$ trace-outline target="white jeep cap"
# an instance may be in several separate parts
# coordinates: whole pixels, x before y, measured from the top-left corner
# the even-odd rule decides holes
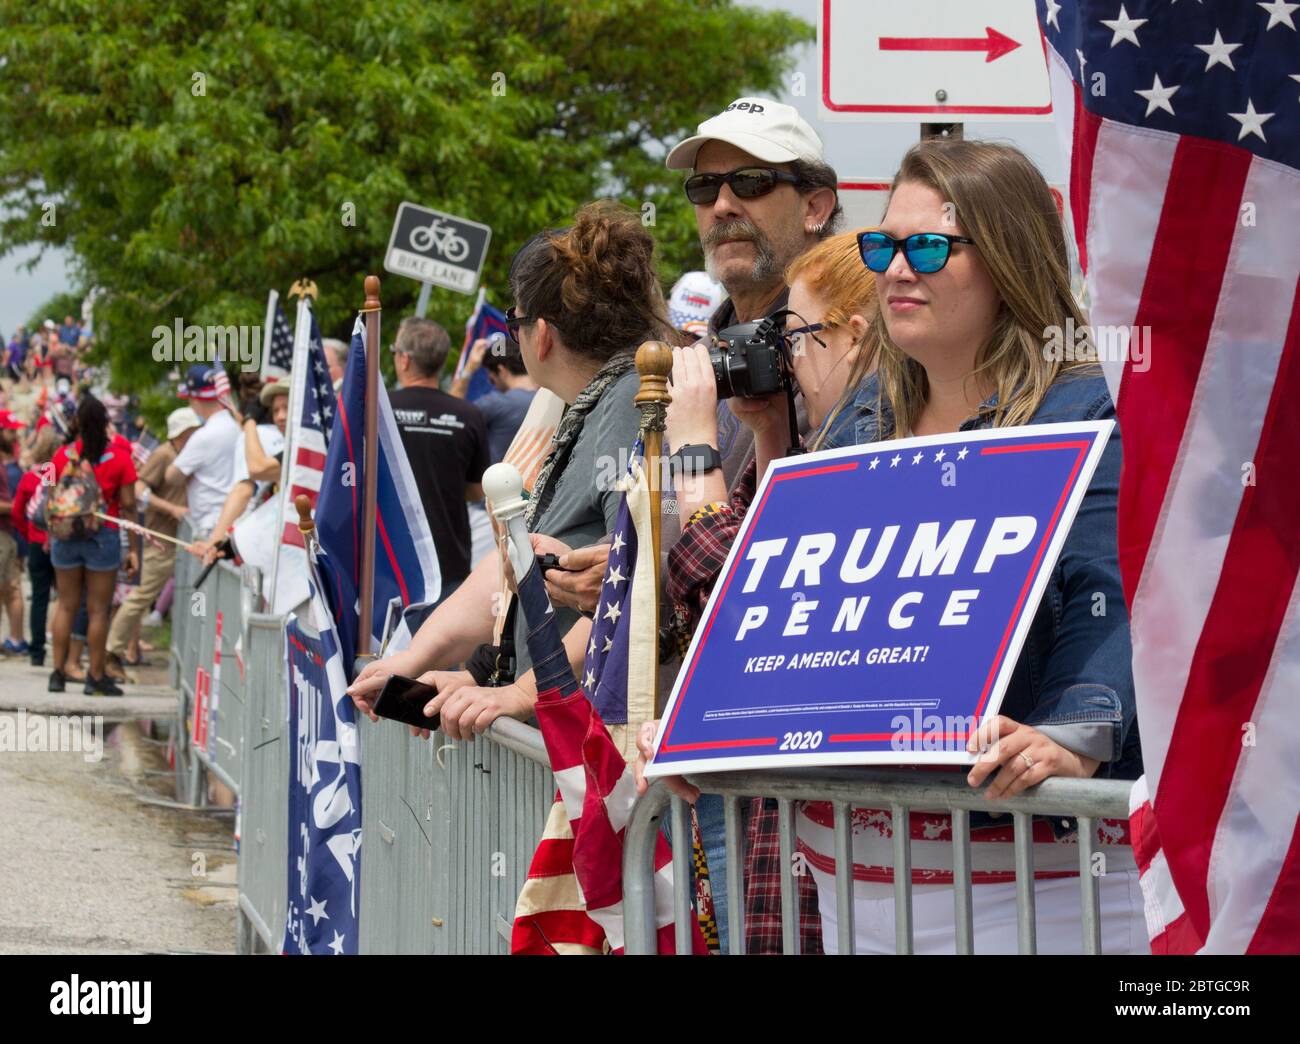
[[[744,97],[732,102],[719,114],[701,123],[695,135],[682,141],[671,150],[666,161],[667,169],[694,169],[699,149],[709,140],[720,140],[736,146],[760,160],[771,163],[788,163],[797,159],[824,162],[823,144],[817,133],[793,106],[763,98]]]

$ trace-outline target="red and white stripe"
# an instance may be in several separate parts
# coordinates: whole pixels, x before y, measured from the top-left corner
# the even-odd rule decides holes
[[[513,954],[556,954],[609,950],[621,954],[625,945],[622,882],[623,837],[636,797],[633,774],[591,703],[579,688],[567,695],[556,689],[540,694],[535,709],[560,790],[518,901],[512,940]],[[654,892],[659,954],[674,953],[673,875],[670,848],[661,835],[656,838]],[[696,953],[707,952],[698,925],[692,925]]]
[[[323,434],[318,430],[298,424],[292,440],[293,454],[289,471],[288,490],[282,539],[284,544],[299,547],[304,547],[301,533],[298,527],[296,511],[293,507],[299,494],[306,494],[314,510],[320,492],[326,460],[326,444]]]
[[[1146,777],[1133,788],[1131,825],[1154,951],[1160,952],[1271,952],[1300,950],[1300,626],[1297,621],[1297,578],[1300,562],[1300,257],[1300,172],[1235,147],[1107,121],[1088,114],[1062,60],[1049,51],[1058,125],[1071,165],[1071,215],[1087,275],[1093,324],[1150,327],[1145,370],[1123,360],[1105,364],[1123,435],[1125,459],[1119,501],[1119,555],[1132,621],[1134,671]],[[1242,220],[1245,204],[1252,204],[1255,221]]]

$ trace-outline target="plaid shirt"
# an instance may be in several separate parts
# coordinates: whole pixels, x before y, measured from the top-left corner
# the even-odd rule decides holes
[[[755,494],[757,483],[756,462],[752,462],[738,477],[728,504],[714,504],[701,509],[685,524],[680,538],[668,553],[667,592],[674,608],[669,625],[672,641],[683,655]],[[781,907],[781,872],[778,805],[773,799],[753,798],[750,805],[744,873],[745,885],[744,916],[747,954],[782,954]],[[815,884],[809,873],[795,877],[802,954],[822,954],[820,921]]]

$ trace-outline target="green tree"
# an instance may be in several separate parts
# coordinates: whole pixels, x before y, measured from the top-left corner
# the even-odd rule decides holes
[[[351,0],[205,3],[194,0],[116,0],[112,2],[0,3],[0,215],[0,253],[28,244],[62,245],[73,253],[76,284],[106,289],[95,310],[96,333],[122,387],[143,390],[171,368],[152,360],[153,328],[179,317],[196,324],[262,324],[266,291],[305,275],[317,281],[322,330],[346,337],[368,272],[382,274],[387,336],[414,303],[419,284],[380,272],[396,204],[409,199],[491,224],[494,236],[483,278],[493,300],[504,304],[509,256],[534,231],[565,223],[580,204],[599,195],[621,198],[653,220],[666,280],[702,262],[679,175],[662,168],[664,149],[739,94],[779,91],[792,46],[812,39],[812,27],[788,15],[741,7],[727,0]],[[435,289],[429,313],[455,332],[469,312],[468,297]]]

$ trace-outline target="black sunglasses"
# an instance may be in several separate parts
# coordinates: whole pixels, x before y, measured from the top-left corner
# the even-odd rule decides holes
[[[931,274],[942,270],[949,260],[952,243],[974,245],[974,240],[966,237],[935,233],[917,233],[900,240],[878,231],[859,233],[858,242],[861,259],[867,268],[876,273],[884,273],[889,267],[896,253],[901,249],[908,264],[917,274]]]
[[[513,305],[508,308],[505,318],[508,333],[513,344],[519,345],[519,329],[522,324],[536,321],[541,316],[518,315]]]
[[[757,198],[772,192],[779,183],[799,184],[799,178],[790,173],[766,167],[746,167],[733,170],[725,174],[713,173],[696,173],[684,182],[685,194],[690,202],[697,205],[709,205],[715,203],[722,185],[727,184],[736,196],[743,199]]]

